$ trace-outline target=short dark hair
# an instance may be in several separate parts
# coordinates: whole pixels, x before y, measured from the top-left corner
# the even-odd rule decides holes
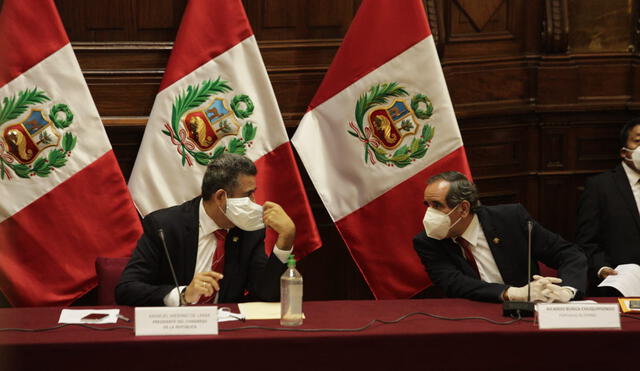
[[[246,157],[240,155],[229,153],[224,153],[217,158],[209,163],[203,178],[201,190],[201,195],[204,200],[209,200],[217,190],[222,189],[231,194],[238,185],[238,179],[239,175],[245,175],[256,176],[257,170],[254,163]]]
[[[640,117],[636,117],[627,122],[622,128],[620,132],[620,136],[619,138],[620,142],[620,146],[621,148],[626,147],[630,132],[635,126],[640,125]]]
[[[474,211],[479,205],[479,198],[476,186],[471,182],[467,178],[464,174],[456,171],[448,171],[431,176],[426,183],[429,185],[442,180],[449,182],[450,187],[445,199],[447,203],[447,207],[452,208],[456,206],[460,203],[465,200],[469,202],[471,206],[471,210]]]

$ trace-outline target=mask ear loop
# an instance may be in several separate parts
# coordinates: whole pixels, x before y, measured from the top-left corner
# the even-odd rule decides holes
[[[624,157],[624,159],[630,161],[637,167],[634,160],[634,155],[636,152],[640,153],[640,147],[635,148],[637,149],[632,150],[626,147],[622,147],[622,151],[623,150],[630,153],[630,158]],[[639,157],[640,157],[640,156],[636,156]]]
[[[228,195],[224,189],[223,190],[225,197],[225,209],[226,209],[228,198],[229,198]],[[226,210],[224,210],[218,205],[217,205],[219,210],[226,216]]]
[[[462,216],[460,216],[458,220],[454,223],[450,225],[449,230],[455,226],[462,218]],[[463,202],[461,202],[455,206],[447,215],[448,216]]]
[[[450,212],[446,214],[448,216],[456,210],[456,208],[462,203],[457,204],[451,211],[450,209]]]

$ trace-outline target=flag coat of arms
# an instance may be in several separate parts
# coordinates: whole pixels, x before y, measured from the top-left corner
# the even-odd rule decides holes
[[[319,247],[320,240],[277,103],[254,36],[240,0],[190,0],[185,11],[168,65],[151,113],[129,183],[129,187],[138,210],[144,215],[159,209],[179,204],[200,194],[201,181],[208,163],[225,152],[244,155],[253,160],[258,168],[256,199],[261,203],[268,200],[280,204],[296,224],[297,236],[294,244],[296,257],[300,258]],[[275,234],[268,230],[265,249],[273,248],[276,238]]]
[[[95,260],[97,256],[120,257],[129,255],[142,231],[139,219],[103,126],[53,1],[28,2],[17,0],[6,0],[0,14],[0,104],[0,243],[0,289],[12,306],[66,305],[96,286]]]
[[[329,69],[300,124],[292,140],[321,198],[375,297],[381,299],[410,297],[431,285],[426,272],[412,246],[412,238],[421,230],[424,213],[423,193],[428,177],[443,171],[457,170],[470,175],[462,140],[424,9],[421,0],[364,0],[361,5]]]

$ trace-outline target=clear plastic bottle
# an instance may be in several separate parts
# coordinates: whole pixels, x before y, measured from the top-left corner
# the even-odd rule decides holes
[[[280,324],[283,326],[300,326],[303,322],[302,304],[303,288],[303,279],[301,275],[296,269],[296,262],[293,254],[290,254],[287,261],[288,268],[281,277],[280,283],[281,303],[281,315]]]

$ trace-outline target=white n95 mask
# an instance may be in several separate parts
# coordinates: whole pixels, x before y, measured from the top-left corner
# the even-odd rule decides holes
[[[460,217],[452,226],[449,216],[459,205],[458,203],[450,212],[446,214],[432,207],[428,208],[423,219],[423,223],[427,236],[434,239],[440,240],[444,239],[447,235],[450,229],[458,223],[461,219]]]
[[[640,169],[640,147],[638,147],[634,150],[629,149],[625,147],[623,147],[623,149],[631,153],[631,159],[636,169]]]
[[[240,198],[227,198],[227,206],[225,214],[228,219],[237,227],[245,231],[254,231],[265,228],[263,221],[263,207],[260,205],[255,203],[248,197],[244,197]]]

